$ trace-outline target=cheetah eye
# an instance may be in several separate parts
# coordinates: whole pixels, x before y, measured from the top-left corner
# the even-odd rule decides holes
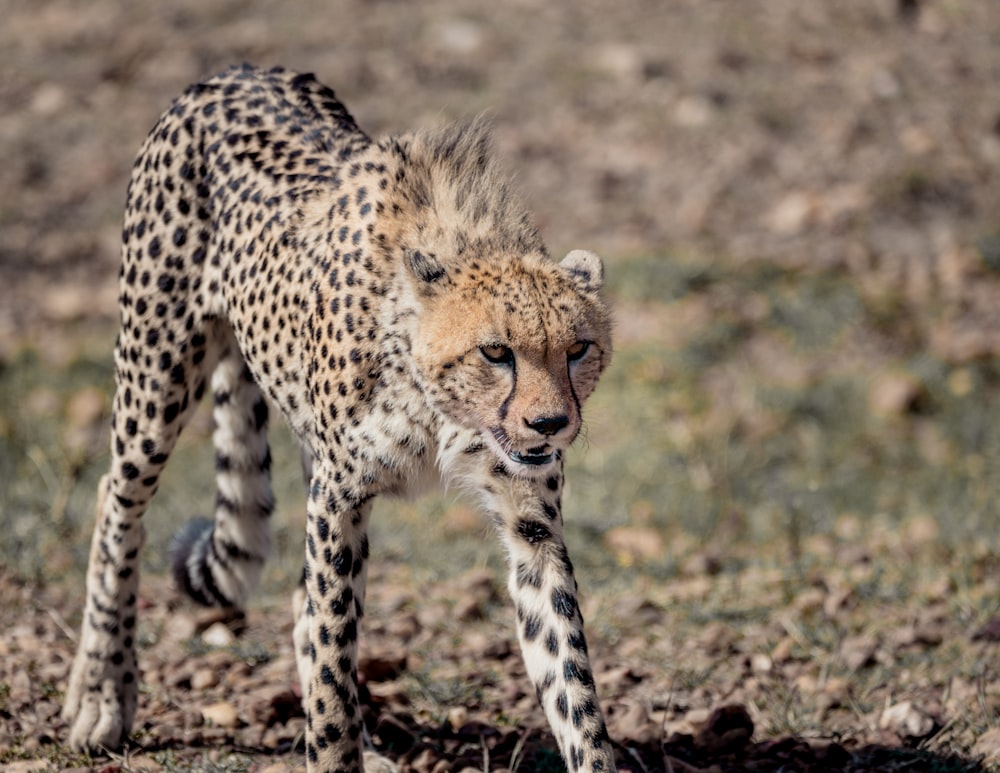
[[[498,344],[494,345],[480,346],[480,350],[485,358],[490,362],[496,364],[512,364],[514,361],[513,351],[507,346]]]
[[[587,341],[579,341],[571,345],[567,350],[567,359],[571,362],[580,360],[586,353],[589,349],[591,342]]]

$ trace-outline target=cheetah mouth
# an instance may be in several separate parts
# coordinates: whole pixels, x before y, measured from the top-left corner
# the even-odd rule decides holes
[[[542,466],[551,463],[555,457],[555,451],[550,451],[546,452],[541,449],[533,449],[525,453],[514,451],[508,452],[507,456],[516,463],[534,466]]]
[[[560,454],[558,450],[547,444],[519,451],[512,448],[512,443],[506,432],[501,428],[492,428],[484,434],[488,442],[487,444],[502,461],[508,460],[515,465],[514,469],[527,467],[536,469],[546,467],[559,458]]]

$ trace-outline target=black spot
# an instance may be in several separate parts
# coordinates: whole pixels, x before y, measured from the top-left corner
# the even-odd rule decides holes
[[[256,430],[259,431],[265,426],[268,418],[268,410],[266,402],[262,399],[259,399],[255,404],[253,408]]]
[[[535,615],[529,615],[524,621],[523,635],[526,642],[530,642],[537,638],[540,632],[542,624],[540,618]]]
[[[343,647],[356,640],[357,636],[357,624],[356,620],[352,619],[346,622],[342,630],[335,639],[338,646]]]
[[[338,552],[334,558],[332,563],[334,571],[340,576],[347,576],[351,571],[353,563],[353,553],[350,547],[345,547]]]
[[[174,421],[179,413],[180,409],[179,403],[175,402],[166,406],[163,416],[165,423],[170,423]]]
[[[561,692],[556,699],[556,707],[559,714],[565,720],[568,716],[568,701],[565,692]]]
[[[517,530],[519,535],[524,539],[531,544],[535,544],[549,538],[551,535],[550,529],[538,521],[528,520],[522,520],[518,522]]]
[[[562,589],[557,589],[553,591],[551,600],[554,611],[559,615],[568,619],[572,619],[576,611],[576,600],[572,594]]]
[[[567,661],[564,665],[564,677],[567,682],[578,681],[585,686],[589,686],[593,684],[593,677],[587,669],[581,668],[578,664],[573,661]]]
[[[345,588],[340,597],[332,601],[330,607],[331,611],[334,615],[341,616],[347,613],[350,609],[354,599],[352,588]]]
[[[169,274],[163,274],[158,277],[157,284],[160,290],[166,293],[170,293],[174,288],[175,284],[175,280],[173,276]]]
[[[555,507],[548,503],[543,503],[542,508],[545,515],[549,520],[554,521],[558,519],[558,512]]]
[[[573,649],[584,654],[588,651],[586,642],[582,629],[581,631],[577,631],[570,634],[567,640],[568,645]]]
[[[130,462],[124,462],[121,469],[123,477],[129,480],[132,480],[138,477],[140,473],[137,467]]]
[[[339,728],[327,722],[324,727],[324,738],[329,743],[336,743],[341,739],[342,733]]]

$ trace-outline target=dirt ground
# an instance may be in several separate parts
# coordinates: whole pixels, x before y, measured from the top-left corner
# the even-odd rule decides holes
[[[0,27],[0,376],[10,375],[29,349],[54,373],[75,359],[82,341],[113,336],[120,223],[126,180],[136,149],[161,111],[188,84],[242,60],[314,72],[333,87],[369,134],[391,133],[490,111],[498,150],[529,200],[554,254],[582,246],[604,254],[618,295],[618,338],[624,354],[670,344],[710,316],[731,318],[739,335],[758,324],[754,293],[677,307],[645,280],[651,260],[702,266],[687,285],[727,272],[833,279],[850,287],[878,320],[877,330],[851,343],[847,367],[864,372],[906,352],[965,374],[946,381],[953,393],[982,371],[990,400],[1000,392],[1000,379],[989,364],[1000,347],[1000,13],[984,0],[850,0],[834,3],[787,0],[554,0],[483,4],[466,0],[305,0],[281,5],[262,1],[5,0]],[[1000,760],[1000,689],[995,673],[1000,563],[988,537],[970,549],[939,546],[940,525],[916,516],[901,533],[866,541],[849,513],[827,537],[794,545],[795,573],[744,552],[733,571],[715,545],[683,551],[670,572],[641,573],[643,545],[663,543],[641,523],[594,541],[623,557],[632,587],[591,582],[587,612],[598,674],[622,771],[747,770],[986,770]],[[296,692],[286,601],[266,597],[241,620],[221,620],[187,607],[153,574],[144,589],[143,695],[132,752],[91,761],[66,751],[58,708],[79,619],[80,583],[56,542],[21,538],[11,508],[0,509],[1,543],[25,545],[53,570],[52,580],[25,574],[11,547],[0,567],[0,764],[6,770],[288,770],[300,765],[303,719]],[[398,556],[373,573],[365,658],[366,716],[375,743],[413,771],[561,770],[520,664],[500,578],[482,569],[419,586]],[[936,459],[920,386],[891,376],[874,392],[872,410],[914,420],[920,447]],[[23,412],[54,413],[38,395],[26,406],[2,401],[0,452],[37,458],[10,440]],[[833,351],[815,346],[802,374],[827,367]],[[10,491],[16,464],[0,459]],[[767,354],[757,338],[742,360]]]

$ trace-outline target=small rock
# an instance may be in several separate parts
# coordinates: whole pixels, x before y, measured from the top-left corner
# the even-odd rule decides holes
[[[810,225],[816,213],[817,207],[816,199],[813,195],[803,191],[795,191],[784,196],[772,209],[767,216],[766,223],[770,230],[774,233],[781,236],[791,236],[801,233]]]
[[[463,706],[455,706],[448,710],[448,722],[454,732],[459,730],[468,720],[468,710]]]
[[[818,709],[821,713],[843,706],[848,705],[849,701],[850,689],[849,683],[846,679],[838,677],[834,677],[827,680],[822,686],[822,691],[816,698],[815,702]]]
[[[298,716],[302,714],[302,702],[291,689],[281,684],[267,684],[244,694],[240,703],[241,713],[249,723],[262,725],[266,727],[285,722],[293,716]]]
[[[822,609],[826,598],[825,592],[821,589],[817,587],[809,587],[799,593],[794,599],[793,606],[799,613],[806,614],[812,613]]]
[[[770,656],[774,663],[785,663],[791,660],[796,641],[790,636],[786,636],[778,642],[773,649]]]
[[[701,128],[711,121],[715,112],[709,100],[698,95],[688,95],[679,99],[674,106],[672,113],[672,118],[675,124],[683,128],[690,129]]]
[[[128,756],[128,771],[138,773],[159,773],[163,770],[163,766],[149,755],[142,754]]]
[[[201,637],[204,642],[211,646],[221,648],[231,646],[236,642],[236,638],[228,626],[221,622],[216,622],[211,625],[202,632]]]
[[[216,727],[230,729],[237,727],[240,723],[236,708],[230,703],[223,701],[203,707],[201,713],[205,721],[210,723]]]
[[[825,616],[830,619],[835,619],[841,611],[852,607],[856,601],[856,595],[854,589],[849,586],[832,588],[823,600],[823,611]]]
[[[706,728],[712,714],[710,709],[706,708],[696,708],[686,712],[678,728],[678,732],[683,732],[692,735],[698,735]]]
[[[659,727],[652,722],[645,707],[640,702],[629,702],[624,713],[616,718],[616,736],[642,744],[650,743],[659,737]]]
[[[717,654],[728,651],[736,639],[736,634],[732,627],[722,622],[715,621],[706,625],[698,638],[701,646],[704,650],[710,654]]]
[[[973,747],[972,751],[974,755],[982,758],[982,763],[987,765],[994,763],[1000,762],[1000,728],[995,727],[986,731],[978,738]]]
[[[893,645],[898,648],[918,647],[936,647],[942,643],[943,637],[939,629],[927,625],[908,625],[894,631],[891,638]]]
[[[30,103],[30,110],[36,115],[42,118],[49,118],[61,112],[65,109],[68,99],[68,95],[63,87],[56,83],[48,82],[40,85],[32,96]]]
[[[923,738],[929,735],[934,731],[936,724],[933,718],[917,707],[910,701],[903,701],[886,708],[881,715],[879,722],[879,727],[884,730],[890,730],[902,737],[911,738]]]
[[[844,639],[840,646],[840,654],[848,668],[852,670],[857,670],[873,663],[878,644],[874,637],[861,635],[863,636],[848,637]]]
[[[708,576],[716,576],[722,571],[722,562],[719,556],[709,553],[697,552],[682,560],[680,570],[682,574],[689,577]]]
[[[869,411],[876,416],[887,417],[900,416],[913,411],[918,404],[924,393],[923,387],[919,381],[910,374],[902,372],[888,372],[877,375],[869,387],[868,396],[868,403]]]
[[[192,675],[190,679],[191,688],[195,690],[204,690],[216,686],[219,682],[218,675],[213,669],[205,668],[198,668]]]
[[[372,751],[366,751],[363,756],[365,772],[370,773],[397,773],[399,769],[397,765],[386,758]]]

